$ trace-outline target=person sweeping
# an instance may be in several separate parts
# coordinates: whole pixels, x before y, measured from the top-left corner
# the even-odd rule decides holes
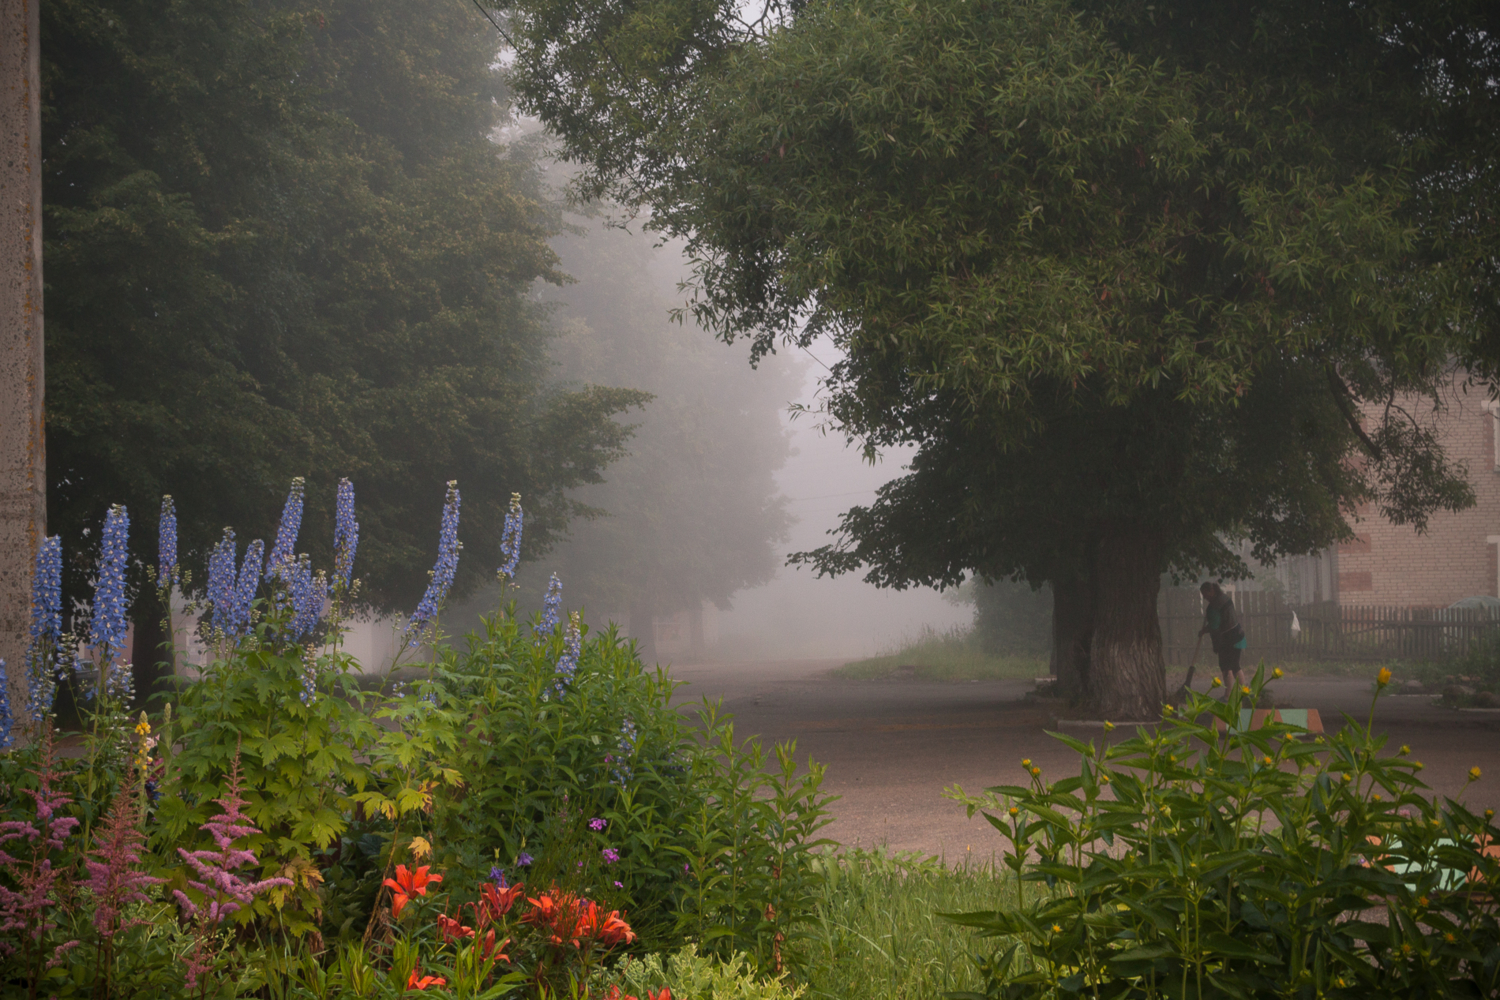
[[[1216,583],[1204,582],[1199,589],[1206,603],[1204,625],[1198,634],[1210,636],[1212,648],[1218,658],[1220,671],[1226,685],[1230,684],[1232,675],[1233,684],[1237,687],[1243,687],[1240,661],[1242,652],[1249,644],[1231,597]]]

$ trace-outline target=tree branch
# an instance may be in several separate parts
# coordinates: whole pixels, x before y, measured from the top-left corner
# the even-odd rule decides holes
[[[1353,406],[1354,400],[1353,395],[1336,372],[1331,364],[1325,367],[1330,387],[1340,411],[1367,451],[1377,462],[1385,460],[1383,450],[1375,444],[1361,425]]]

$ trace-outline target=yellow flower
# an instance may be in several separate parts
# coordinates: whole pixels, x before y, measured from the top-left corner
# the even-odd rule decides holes
[[[1108,784],[1112,780],[1110,775],[1106,774],[1101,774],[1099,777],[1099,782],[1102,784]]]
[[[1374,802],[1378,802],[1382,801],[1381,795],[1377,793],[1372,796]]]
[[[1424,765],[1419,761],[1413,761],[1413,767],[1414,771],[1419,771],[1423,769]]]
[[[1038,767],[1033,767],[1030,772],[1034,778],[1041,774],[1041,769]]]
[[[1493,809],[1486,809],[1484,813],[1486,820],[1491,820],[1494,818],[1495,812]]]
[[[1222,681],[1216,677],[1212,679],[1211,686],[1216,688],[1222,686]]]
[[[1268,755],[1263,757],[1263,764],[1270,767],[1273,763],[1273,759]]]
[[[1032,763],[1031,759],[1023,759],[1021,762],[1022,767],[1027,769],[1031,768]]]
[[[148,735],[151,731],[151,727],[148,721],[142,720],[135,728],[135,734],[143,736]]]
[[[1174,711],[1174,707],[1168,703],[1163,706],[1163,712],[1164,716],[1171,715]]]
[[[1428,897],[1424,896],[1420,896],[1417,901],[1418,905],[1422,907],[1426,907],[1429,905],[1429,901]]]
[[[1450,932],[1445,932],[1444,937],[1445,942],[1451,944],[1456,942],[1456,938],[1454,934]]]
[[[1103,725],[1104,730],[1107,732],[1114,730],[1115,728],[1114,724],[1110,721],[1106,720]]]
[[[1061,933],[1062,929],[1060,925],[1054,924],[1052,928],[1053,933]]]
[[[1017,807],[1011,806],[1008,812],[1011,817],[1015,817],[1019,815],[1019,810]]]
[[[1346,772],[1342,774],[1341,780],[1346,783],[1350,782],[1352,779],[1351,775]]]
[[[1245,685],[1242,685],[1240,690],[1243,695],[1250,695],[1251,691],[1249,687]]]
[[[1470,769],[1469,774],[1469,781],[1478,781],[1481,777],[1481,771],[1479,767],[1475,766]]]
[[[1382,667],[1378,672],[1376,680],[1378,688],[1382,688],[1388,685],[1392,678],[1392,674],[1389,668]]]
[[[1405,756],[1411,754],[1411,748],[1407,745],[1402,745],[1398,752],[1398,756]]]
[[[1284,676],[1283,671],[1280,667],[1273,668],[1272,677],[1278,679]]]

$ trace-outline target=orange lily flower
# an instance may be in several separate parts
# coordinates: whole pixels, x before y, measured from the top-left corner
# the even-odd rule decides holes
[[[425,991],[429,986],[446,986],[446,979],[441,977],[427,976],[420,976],[420,967],[413,969],[409,977],[406,988]]]
[[[611,911],[599,924],[595,936],[608,947],[613,947],[622,943],[628,943],[636,940],[636,936],[628,924],[621,917],[618,911]],[[671,1000],[669,990],[664,989],[662,996],[651,1000]]]
[[[479,942],[480,954],[485,961],[493,962],[497,960],[510,963],[509,956],[503,953],[503,949],[511,942],[509,937],[497,945],[495,931],[491,928]]]
[[[425,896],[428,884],[443,881],[442,875],[429,875],[430,866],[423,866],[412,872],[404,865],[397,865],[396,878],[384,880],[383,886],[393,889],[392,916],[399,918],[401,911],[412,896]]]
[[[437,918],[438,927],[444,943],[475,936],[473,928],[461,925],[459,921],[449,917],[445,914],[439,914]]]
[[[519,883],[505,889],[499,889],[492,883],[485,883],[482,889],[480,902],[489,919],[497,921],[507,914],[524,891],[524,884]]]
[[[648,989],[647,994],[648,1000],[672,1000],[669,987],[664,987],[659,993],[653,994]]]

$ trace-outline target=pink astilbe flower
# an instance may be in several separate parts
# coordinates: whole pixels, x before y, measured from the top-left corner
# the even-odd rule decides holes
[[[164,883],[165,879],[151,876],[139,870],[140,849],[146,839],[138,828],[139,812],[136,796],[123,786],[115,796],[102,828],[95,836],[94,859],[85,861],[89,876],[86,884],[93,893],[95,901],[94,927],[104,943],[140,921],[122,924],[121,915],[125,907],[132,902],[148,902],[149,898],[143,890]]]
[[[186,917],[194,919],[197,940],[193,951],[185,957],[188,989],[196,989],[199,977],[213,966],[214,950],[211,945],[214,930],[226,917],[251,904],[257,895],[273,887],[294,885],[291,879],[279,877],[249,882],[234,874],[239,868],[259,863],[251,850],[234,847],[234,842],[261,832],[240,812],[246,801],[240,795],[239,756],[237,752],[232,764],[225,797],[214,800],[222,809],[222,813],[199,827],[213,836],[218,850],[189,851],[178,847],[178,853],[198,875],[198,879],[188,879],[187,886],[202,896],[202,902],[196,902],[183,890],[172,890]]]
[[[46,953],[41,945],[43,936],[57,924],[49,919],[48,911],[58,905],[57,884],[61,871],[53,866],[51,852],[61,850],[80,821],[58,813],[73,800],[52,786],[59,778],[54,769],[52,730],[50,724],[43,726],[38,767],[31,772],[37,779],[37,788],[20,790],[35,803],[35,819],[0,822],[0,868],[9,877],[0,882],[0,955],[9,956],[18,951],[15,942],[20,943],[21,964],[30,983],[36,984]]]

